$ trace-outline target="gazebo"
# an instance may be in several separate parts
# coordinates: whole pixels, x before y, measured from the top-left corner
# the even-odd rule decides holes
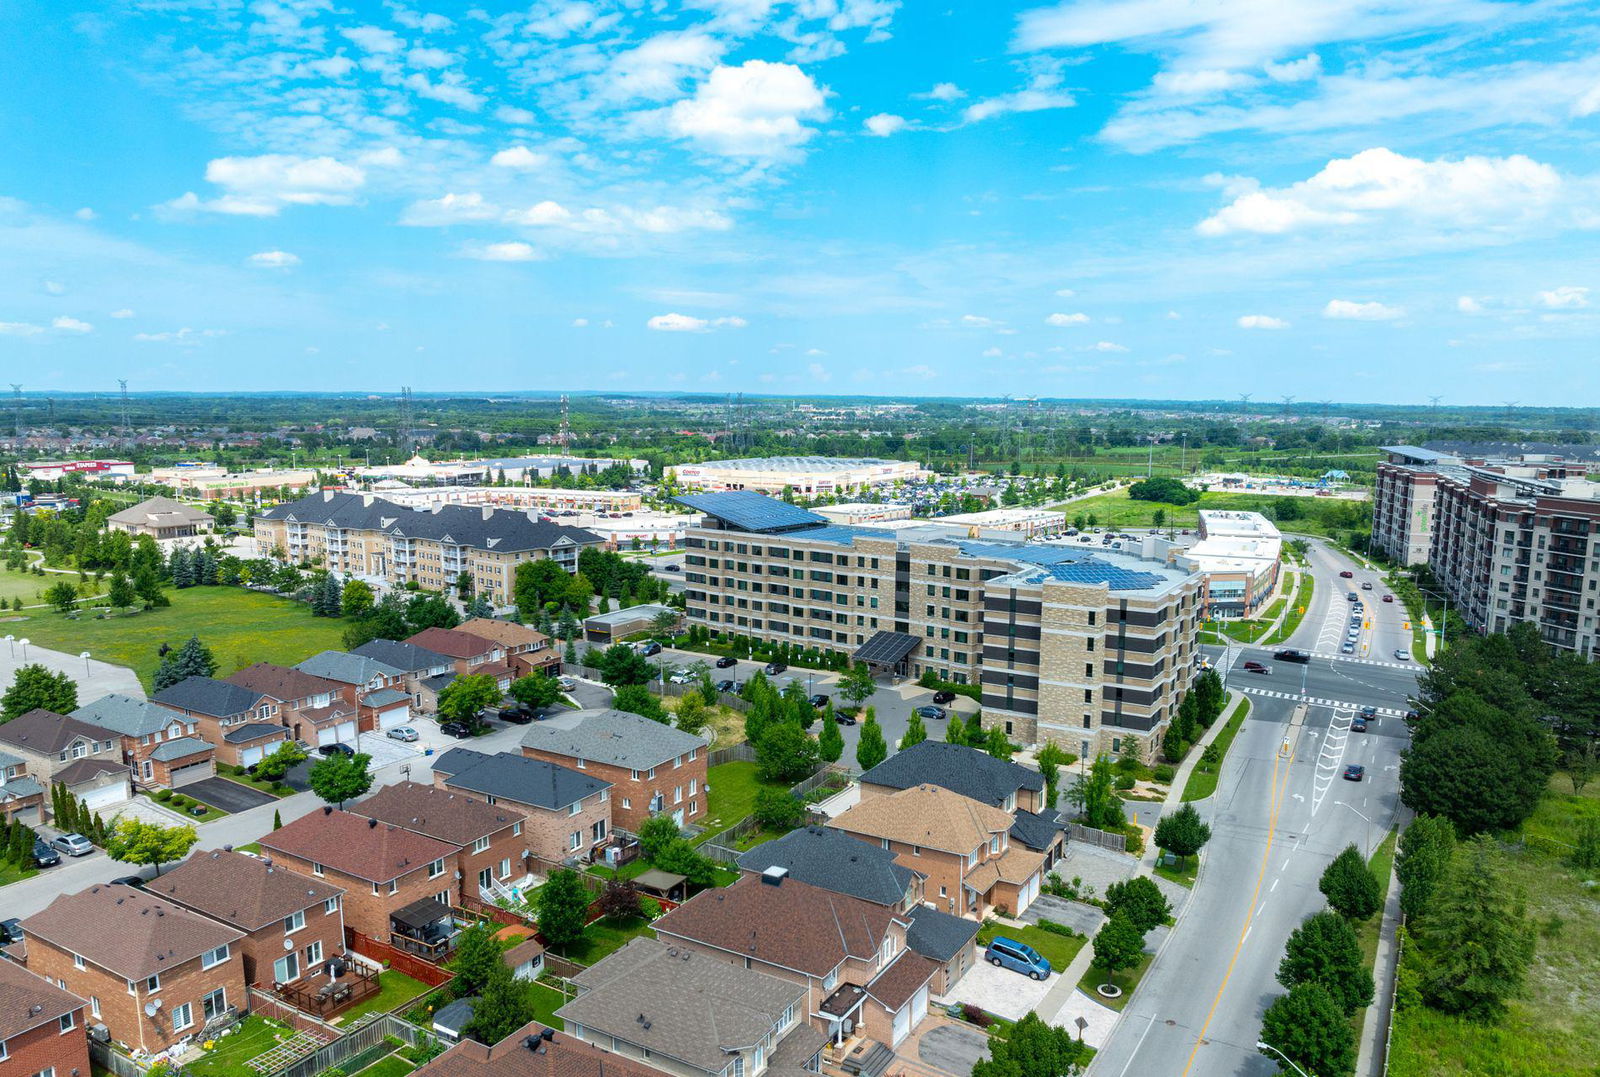
[[[665,871],[655,868],[650,868],[631,881],[636,888],[652,896],[679,903],[686,899],[686,876]]]

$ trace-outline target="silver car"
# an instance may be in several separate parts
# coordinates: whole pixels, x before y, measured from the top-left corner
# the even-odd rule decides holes
[[[386,735],[389,738],[404,742],[416,742],[419,738],[419,733],[412,727],[401,726],[387,730]]]
[[[52,840],[51,846],[61,853],[70,856],[76,857],[86,855],[93,852],[93,846],[86,837],[77,833],[70,833],[59,836]]]

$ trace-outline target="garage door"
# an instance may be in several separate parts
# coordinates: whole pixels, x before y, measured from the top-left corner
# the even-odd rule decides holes
[[[318,731],[318,744],[323,745],[337,742],[352,743],[356,740],[357,726],[355,720],[322,727]]]
[[[266,746],[254,746],[243,749],[240,754],[241,764],[247,767],[261,761],[267,753]]]
[[[85,805],[89,810],[94,811],[105,807],[122,803],[129,798],[126,782],[121,782],[96,789],[88,792],[81,797]]]
[[[208,759],[171,769],[170,774],[170,786],[175,789],[214,776],[215,772],[214,762]]]
[[[919,1023],[928,1015],[929,989],[925,984],[913,998],[911,1009],[912,1014],[911,1019],[914,1025]]]
[[[383,731],[407,724],[411,717],[409,703],[380,712],[378,716],[378,728]]]
[[[894,1016],[892,1028],[892,1046],[897,1046],[909,1033],[912,1027],[911,1008],[909,1004],[901,1008]]]
[[[38,826],[41,822],[39,806],[32,806],[14,813],[13,818],[22,823],[32,826]]]

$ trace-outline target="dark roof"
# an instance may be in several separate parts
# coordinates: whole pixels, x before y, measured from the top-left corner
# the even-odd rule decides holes
[[[339,691],[345,687],[343,683],[311,674],[295,668],[260,662],[244,668],[225,678],[227,682],[268,695],[281,701],[291,701]]]
[[[411,698],[409,694],[396,688],[383,688],[368,693],[360,697],[360,702],[365,705],[376,708],[391,706],[396,703],[409,702]]]
[[[417,1077],[661,1077],[661,1071],[581,1041],[559,1030],[553,1030],[550,1040],[540,1038],[546,1027],[533,1021],[491,1047],[466,1038],[415,1072]],[[530,1049],[527,1042],[531,1036],[537,1040],[536,1049]]]
[[[511,802],[551,810],[563,810],[580,800],[610,787],[611,783],[551,762],[510,754],[490,755],[456,747],[439,756],[433,767],[434,774],[444,774],[447,786]]]
[[[76,761],[55,772],[51,780],[71,787],[97,779],[106,773],[119,773],[126,777],[128,768],[119,759],[103,758],[87,758]]]
[[[326,866],[370,882],[386,882],[423,868],[433,861],[451,856],[458,850],[452,845],[381,821],[372,826],[366,817],[338,810],[330,812],[312,812],[260,838],[260,845],[266,851],[283,853]]]
[[[376,638],[356,648],[351,653],[358,656],[370,658],[405,672],[414,672],[419,670],[452,665],[449,657],[412,644]]]
[[[48,980],[29,972],[20,965],[10,960],[0,960],[0,1043],[40,1026],[53,1024],[63,1016],[85,1006],[84,1000],[59,988]]]
[[[0,742],[18,748],[44,754],[54,754],[81,738],[96,744],[114,739],[112,732],[105,728],[40,708],[34,708],[0,725]]]
[[[470,659],[503,647],[493,641],[464,631],[438,627],[429,627],[407,638],[406,643],[458,659]]]
[[[392,919],[407,927],[417,930],[423,929],[450,915],[450,908],[433,896],[428,896],[414,901],[391,914]]]
[[[706,741],[697,736],[628,712],[611,709],[583,709],[530,725],[520,741],[524,747],[550,754],[642,770],[668,762],[691,751],[707,749]]]
[[[197,719],[149,701],[119,694],[109,694],[79,708],[72,713],[72,717],[128,736],[139,737],[151,735],[166,729],[175,723],[192,730]]]
[[[671,500],[713,517],[733,529],[752,532],[772,532],[812,525],[829,523],[825,517],[781,500],[752,491],[729,491],[676,496]]]
[[[247,932],[267,926],[295,912],[310,909],[344,893],[344,889],[254,857],[231,851],[214,850],[200,853],[145,885],[146,890]]]
[[[414,782],[407,781],[386,786],[352,807],[361,814],[463,847],[513,826],[524,818],[522,814],[489,804],[465,795]]]
[[[161,743],[151,752],[149,758],[158,761],[169,762],[211,751],[215,747],[209,743],[196,737],[182,737]]]
[[[288,731],[285,727],[268,723],[255,722],[233,727],[223,734],[223,739],[229,743],[244,743],[258,739],[262,739],[275,733],[282,734],[287,738]]]
[[[153,894],[123,885],[100,885],[72,894],[57,896],[48,907],[23,921],[24,932],[69,953],[75,953],[125,979],[141,979],[165,971],[242,937],[241,933]]]
[[[472,1018],[477,998],[470,997],[455,1000],[439,1008],[432,1016],[432,1023],[435,1027],[452,1035],[459,1037]]]
[[[971,946],[981,926],[977,921],[959,917],[922,904],[910,909],[911,923],[906,932],[907,946],[916,953],[940,962],[948,961],[964,948]]]
[[[225,681],[203,676],[191,676],[155,694],[152,698],[155,702],[183,710],[215,717],[227,717],[244,713],[254,708],[263,696],[262,692]]]
[[[1012,837],[1031,850],[1043,852],[1051,848],[1062,831],[1062,825],[1057,817],[1049,813],[1035,813],[1020,809],[1015,812],[1014,822],[1009,832]]]
[[[812,826],[798,829],[776,840],[765,842],[740,855],[736,863],[740,868],[758,875],[770,867],[779,866],[788,870],[791,879],[827,890],[883,905],[897,905],[904,900],[914,876],[912,871],[898,864],[894,853],[831,828]]]
[[[421,680],[419,684],[428,688],[435,693],[440,692],[456,679],[458,673],[451,671],[432,676]]]
[[[882,664],[895,664],[907,657],[917,648],[920,642],[919,637],[906,633],[883,630],[875,633],[860,647],[853,653],[853,658],[860,661]]]
[[[922,987],[928,983],[938,970],[938,964],[908,949],[902,952],[893,962],[866,985],[866,993],[892,1012],[901,1008]]]
[[[928,740],[898,752],[862,775],[860,782],[904,790],[920,784],[933,784],[988,805],[1003,806],[1006,797],[1020,789],[1043,790],[1044,782],[1040,773],[1018,764],[996,758],[976,748],[939,741]]]
[[[285,520],[338,528],[377,531],[397,537],[421,538],[498,552],[538,550],[603,543],[603,537],[583,529],[539,521],[536,513],[498,509],[486,512],[482,507],[448,505],[432,510],[407,508],[380,498],[366,498],[359,494],[321,491],[294,502],[269,508],[257,514],[258,519]]]
[[[405,671],[373,658],[339,651],[330,650],[321,652],[297,664],[294,668],[313,675],[350,684],[366,686],[375,679],[397,676]]]

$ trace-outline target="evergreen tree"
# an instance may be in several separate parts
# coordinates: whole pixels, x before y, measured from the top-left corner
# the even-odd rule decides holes
[[[1505,879],[1498,852],[1489,836],[1479,835],[1458,850],[1421,935],[1429,963],[1421,988],[1427,1001],[1438,1009],[1475,1021],[1495,1021],[1505,1014],[1506,1001],[1520,993],[1535,950],[1535,940],[1522,897]]]
[[[1401,888],[1399,899],[1401,910],[1409,920],[1416,920],[1431,911],[1440,886],[1448,872],[1455,847],[1455,832],[1449,820],[1438,816],[1422,815],[1415,818],[1399,838],[1395,869]]]
[[[188,550],[183,547],[177,547],[173,551],[169,560],[169,572],[175,587],[181,589],[193,586],[195,582],[192,559]]]
[[[836,721],[825,720],[823,726],[818,735],[818,746],[820,759],[828,763],[836,763],[841,758],[844,747],[844,741]]]
[[[856,757],[857,764],[862,771],[867,771],[884,761],[888,753],[886,742],[872,708],[868,707],[867,716],[860,728]]]
[[[135,593],[132,585],[126,576],[119,570],[112,574],[109,585],[107,598],[108,604],[113,608],[119,609],[131,606],[135,603]]]
[[[209,649],[194,634],[178,649],[167,653],[153,676],[154,687],[159,691],[192,676],[212,677],[217,671],[217,662]]]
[[[966,744],[966,725],[959,715],[952,714],[947,724],[945,741],[948,743],[962,745]]]
[[[921,716],[916,709],[912,709],[905,734],[899,742],[899,750],[904,750],[927,739],[927,733]]]

